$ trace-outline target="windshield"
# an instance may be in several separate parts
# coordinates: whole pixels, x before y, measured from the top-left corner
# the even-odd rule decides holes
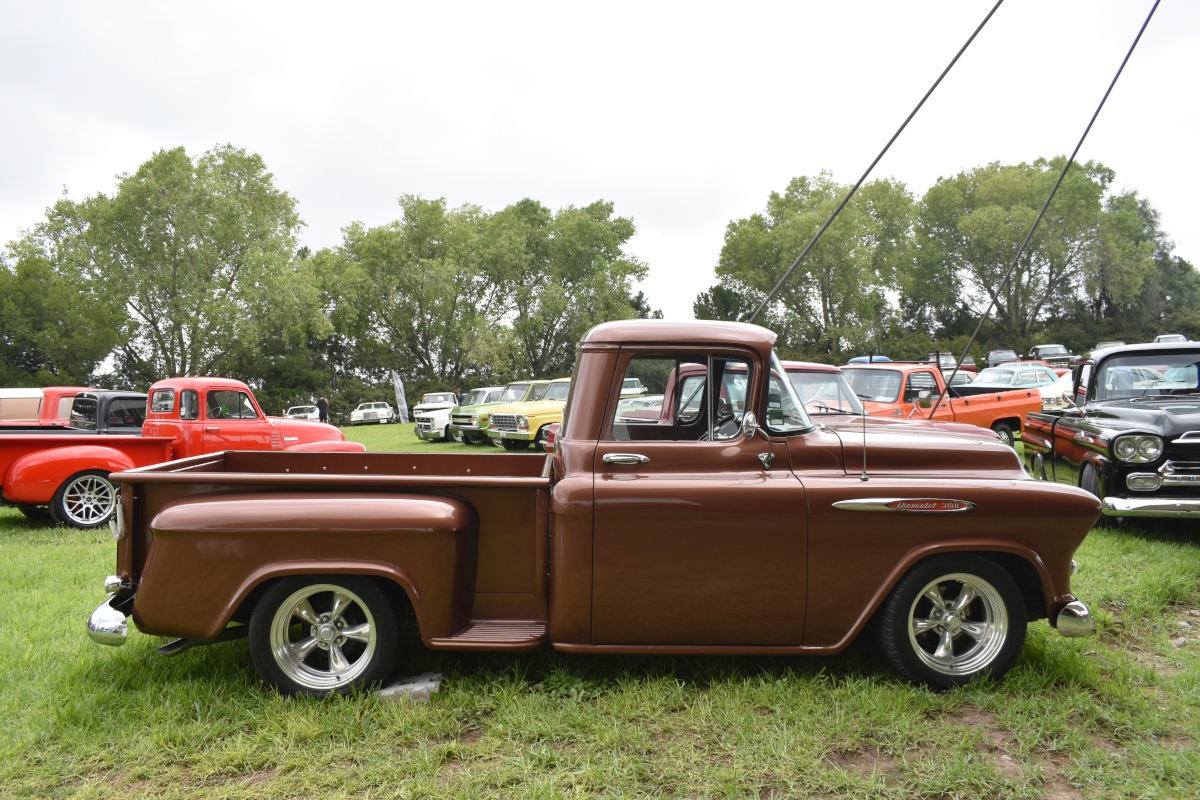
[[[84,397],[80,396],[74,399],[71,409],[69,427],[90,430],[97,430],[96,422],[97,402],[95,398]]]
[[[1002,350],[1000,351],[994,351],[989,354],[989,358],[994,361],[1014,361],[1019,360],[1014,350]]]
[[[424,395],[422,402],[425,403],[452,403],[456,402],[456,396],[450,393],[433,393]],[[378,404],[380,408],[385,404]]]
[[[1015,374],[1013,370],[1008,369],[986,368],[978,373],[975,383],[981,384],[1008,385],[1012,383]]]
[[[898,399],[902,383],[902,377],[900,372],[892,370],[871,369],[865,368],[844,368],[843,372],[854,393],[859,399],[872,402],[887,403],[894,403]]]
[[[514,383],[507,386],[503,391],[499,399],[500,402],[518,402],[523,400],[529,388],[529,383]]]
[[[1200,361],[1200,351],[1179,353],[1118,356],[1106,360],[1101,364],[1095,380],[1095,400],[1149,396],[1156,396],[1197,393],[1198,387],[1198,377]]]
[[[1068,352],[1064,345],[1045,345],[1037,348],[1036,351],[1039,356],[1047,356],[1068,355]]]
[[[475,389],[467,393],[463,400],[462,405],[465,406],[471,406],[485,402],[486,397],[488,393],[488,389]]]
[[[776,353],[772,350],[771,359],[771,372],[769,381],[765,424],[772,431],[778,433],[788,433],[806,430],[813,426],[806,412],[803,404],[786,372],[781,365]],[[739,376],[742,386],[745,382],[745,376]]]
[[[1186,337],[1181,334],[1170,334],[1166,335],[1160,335],[1155,338],[1155,343],[1178,343],[1187,341]]]
[[[846,414],[861,415],[865,413],[861,403],[841,372],[789,370],[787,374],[792,385],[809,414],[819,415],[826,414]]]
[[[552,383],[542,399],[549,401],[566,401],[569,394],[570,383],[565,382]]]
[[[628,378],[623,381],[623,388],[628,389],[637,389],[641,388],[641,384],[639,379],[635,378]]]

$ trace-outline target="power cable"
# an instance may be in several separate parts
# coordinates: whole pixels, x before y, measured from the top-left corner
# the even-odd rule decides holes
[[[945,395],[949,394],[951,384],[962,362],[967,356],[984,323],[990,314],[1035,232],[1092,127],[1161,1],[1156,0],[1149,12],[1073,151],[1066,163],[1048,197],[1033,223],[1013,261],[994,293],[990,302],[955,367],[946,381],[946,392],[938,396],[938,400],[931,409],[928,419],[932,420],[934,414],[939,407]]]
[[[769,304],[775,295],[814,246],[822,235],[856,192],[877,164],[952,68],[1004,1],[998,0],[995,4],[921,99],[829,217],[793,262],[760,305],[747,321],[752,323]]]

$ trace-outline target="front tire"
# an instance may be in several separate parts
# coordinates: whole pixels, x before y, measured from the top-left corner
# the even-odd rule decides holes
[[[464,443],[464,435],[461,430],[450,428],[450,439],[457,443]]]
[[[1022,650],[1027,626],[1026,608],[1022,594],[1011,576],[997,564],[978,555],[939,555],[919,563],[901,579],[882,606],[875,621],[877,643],[882,653],[905,679],[941,690],[963,685],[985,674],[999,680],[1014,665]]]
[[[263,596],[251,615],[248,634],[251,658],[263,681],[285,694],[321,697],[334,693],[345,694],[358,687],[370,686],[387,678],[394,669],[399,655],[399,633],[395,611],[382,590],[370,579],[357,576],[297,576],[277,581]]]
[[[528,450],[530,442],[521,440],[515,440],[505,439],[501,442],[504,449],[511,452],[519,452]]]
[[[72,527],[84,529],[96,528],[105,525],[112,516],[116,507],[116,489],[108,479],[108,473],[100,470],[87,470],[71,476],[55,492],[50,505],[50,514],[56,522]]]

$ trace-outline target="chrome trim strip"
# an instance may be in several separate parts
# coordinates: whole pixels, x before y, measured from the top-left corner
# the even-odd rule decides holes
[[[936,513],[956,513],[973,510],[977,505],[968,501],[946,498],[860,498],[834,502],[833,507],[843,510],[877,512]]]
[[[1106,497],[1102,504],[1102,513],[1107,516],[1122,517],[1156,517],[1195,518],[1200,515],[1200,498],[1172,498],[1168,497],[1138,498]]]

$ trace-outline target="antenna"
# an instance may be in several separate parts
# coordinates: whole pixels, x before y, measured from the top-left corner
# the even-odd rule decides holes
[[[753,323],[768,305],[775,295],[814,246],[818,240],[866,179],[873,169],[955,64],[1004,1],[998,0],[995,4],[900,126],[826,221],[809,242],[747,321]]]
[[[952,381],[957,374],[962,361],[966,358],[980,331],[984,322],[989,316],[1006,284],[1010,278],[1055,195],[1067,174],[1092,127],[1157,8],[1161,0],[1155,1],[1147,16],[1075,147],[1019,249],[1012,263],[999,284],[959,360],[946,382],[946,391],[931,408],[928,419],[932,419],[944,396],[949,394]]]

